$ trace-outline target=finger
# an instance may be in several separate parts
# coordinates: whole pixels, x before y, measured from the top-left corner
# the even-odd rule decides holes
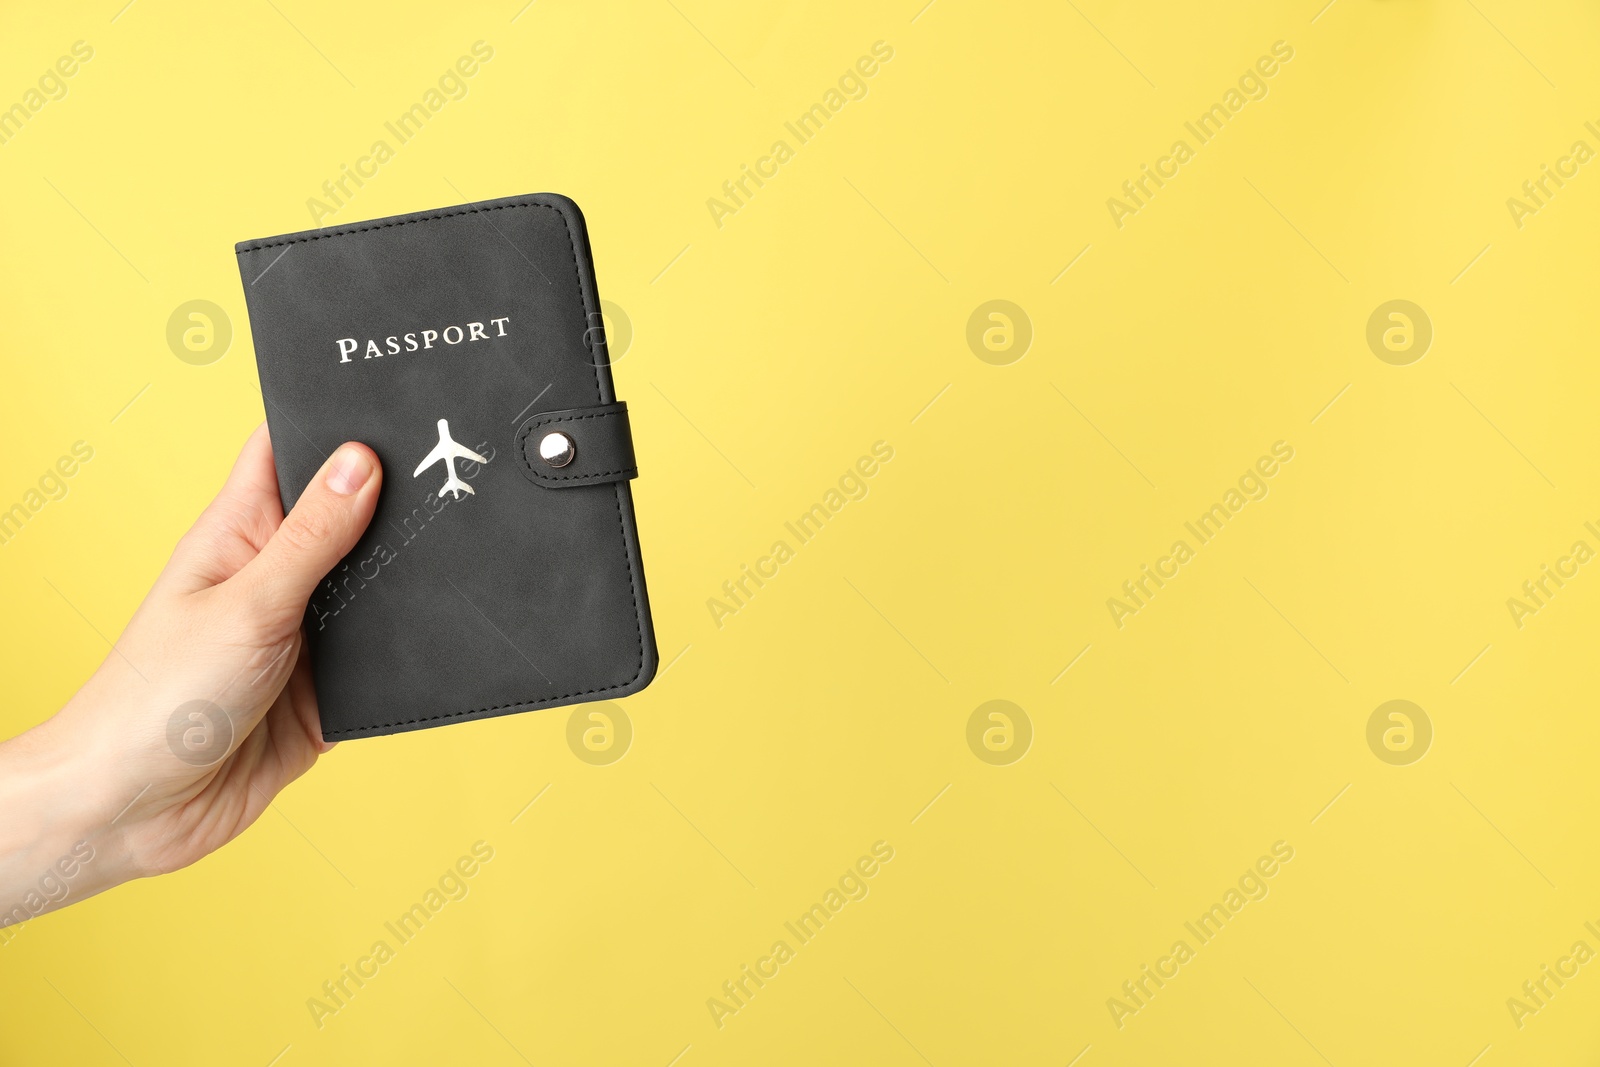
[[[245,444],[227,480],[218,495],[217,502],[244,508],[259,513],[264,522],[251,528],[252,540],[258,549],[264,545],[283,517],[273,448],[267,423],[260,423]]]
[[[283,520],[270,439],[264,422],[254,431],[244,445],[222,489],[175,548],[170,573],[189,590],[212,586],[229,578],[259,553]]]
[[[236,583],[271,631],[297,625],[316,586],[361,537],[375,510],[382,478],[381,467],[376,455],[363,444],[345,443],[324,463],[280,526],[257,555],[228,584]]]

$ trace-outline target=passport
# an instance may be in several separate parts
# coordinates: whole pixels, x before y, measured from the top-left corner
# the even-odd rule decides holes
[[[305,627],[325,740],[381,735],[636,693],[651,682],[658,662],[630,484],[638,472],[626,404],[615,397],[589,241],[581,210],[565,196],[543,192],[241,242],[236,248],[283,505],[289,511],[327,457],[347,439],[368,444],[383,463],[384,479],[376,513],[363,539],[327,576],[308,605]]]

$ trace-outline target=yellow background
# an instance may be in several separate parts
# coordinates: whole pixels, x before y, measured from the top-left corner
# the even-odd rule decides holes
[[[1592,650],[1600,624],[1600,567],[1590,564],[1519,630],[1505,602],[1598,521],[1593,305],[1600,164],[1590,163],[1519,229],[1505,203],[1600,120],[1594,5],[1470,0],[1192,4],[899,2],[376,5],[361,11],[294,0],[217,5],[107,0],[0,14],[0,105],[18,100],[77,39],[95,55],[0,153],[4,387],[0,399],[0,506],[10,506],[78,439],[96,455],[0,554],[6,734],[43,720],[92,672],[263,412],[232,243],[311,226],[307,203],[480,39],[495,56],[331,221],[343,222],[543,189],[572,195],[588,215],[602,296],[626,311],[635,335],[614,371],[642,455],[635,495],[664,668],[651,689],[623,704],[635,736],[620,762],[592,767],[567,747],[567,708],[343,745],[234,845],[179,875],[129,886],[25,926],[0,953],[0,1059],[19,1064],[639,1063],[1544,1064],[1591,1062],[1600,1046],[1600,964],[1586,967],[1519,1029],[1505,1003],[1600,921]],[[896,858],[720,1030],[705,1005],[879,839]],[[716,627],[706,604],[880,439],[895,458],[735,616]],[[1105,605],[1280,439],[1295,458],[1124,627]],[[320,1030],[306,1005],[480,839],[495,859]],[[1295,859],[1120,1030],[1106,1005],[1280,839]],[[1295,57],[1121,229],[1105,205],[1281,39]],[[881,39],[895,57],[720,229],[705,205]],[[1421,361],[1393,367],[1367,348],[1367,318],[1393,298],[1425,308],[1435,339]],[[220,361],[191,366],[167,347],[167,317],[196,298],[225,308],[236,336]],[[1368,717],[1391,698],[1419,704],[1435,732],[1424,759],[1394,767],[1367,746]],[[991,366],[968,349],[968,317],[992,298],[1024,308],[1035,336],[1020,361]],[[1033,743],[1009,766],[983,763],[965,740],[972,710],[997,698],[1025,709]]]

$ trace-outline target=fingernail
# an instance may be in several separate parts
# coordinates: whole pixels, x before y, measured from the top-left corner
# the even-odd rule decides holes
[[[337,453],[327,480],[328,487],[338,495],[351,495],[358,491],[369,479],[373,472],[373,465],[364,450],[343,445]]]

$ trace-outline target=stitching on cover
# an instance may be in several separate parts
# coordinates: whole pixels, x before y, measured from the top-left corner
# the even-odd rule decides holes
[[[375,731],[445,719],[452,719],[521,707],[531,707],[567,699],[609,692],[629,687],[643,674],[645,661],[642,628],[639,624],[638,581],[633,566],[621,504],[621,486],[616,486],[615,497],[619,525],[630,582],[630,591],[636,624],[636,641],[639,653],[639,665],[632,678],[625,682],[552,697],[517,701],[480,708],[325,732],[327,738],[369,734]],[[561,221],[567,236],[585,322],[591,321],[591,311],[579,268],[574,237],[564,211],[556,206],[535,201],[500,205],[490,208],[466,208],[418,218],[372,225],[257,245],[238,251],[236,255],[284,245],[338,237],[380,229],[489,211],[528,207],[542,207],[554,212]],[[595,367],[596,403],[602,402],[598,363]]]
[[[241,250],[236,250],[236,255],[292,244],[334,238],[386,228],[428,221],[435,221],[467,214],[534,206],[543,207],[559,212],[554,206],[540,203],[514,203],[485,208],[471,207],[417,218],[339,229],[306,237],[300,237],[255,244]],[[568,228],[569,242],[572,236]],[[584,305],[587,311],[587,300]],[[574,263],[576,258],[574,249]]]
[[[518,436],[516,442],[518,453],[527,469],[539,479],[551,481],[573,481],[585,479],[592,479],[637,472],[637,465],[614,470],[566,475],[550,475],[537,468],[527,454],[526,441],[536,429],[564,422],[598,418],[609,418],[625,414],[624,409],[583,415],[571,415],[548,419],[534,419]]]

